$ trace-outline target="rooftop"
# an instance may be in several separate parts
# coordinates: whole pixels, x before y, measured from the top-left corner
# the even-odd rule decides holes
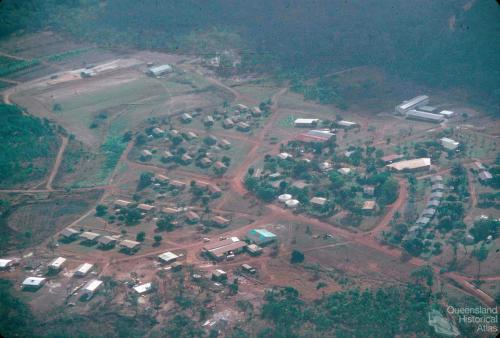
[[[416,158],[418,159],[413,159],[404,161],[396,162],[397,163],[388,164],[387,167],[392,168],[398,171],[416,169],[428,166],[432,165],[431,164],[431,159],[429,158]]]

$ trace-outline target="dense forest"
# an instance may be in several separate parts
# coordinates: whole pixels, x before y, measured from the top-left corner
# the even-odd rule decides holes
[[[21,109],[16,106],[0,104],[0,126],[2,126],[0,133],[0,186],[20,183],[41,177],[47,173],[47,167],[37,160],[50,160],[55,154],[55,149],[57,149],[58,139],[53,128],[49,122],[24,114]]]
[[[84,0],[45,1],[27,0],[23,1],[5,0],[0,5],[0,35],[7,35],[20,30],[35,30],[46,28],[69,32],[76,38],[93,41],[105,46],[132,46],[141,48],[209,54],[226,49],[237,50],[242,57],[241,70],[263,71],[294,79],[322,78],[314,95],[324,102],[335,101],[334,97],[324,99],[325,94],[334,91],[334,83],[325,76],[339,69],[363,65],[376,66],[391,74],[437,88],[466,89],[471,100],[497,108],[500,101],[500,64],[496,56],[500,54],[500,45],[491,42],[500,34],[500,7],[494,0],[472,1],[467,0],[421,1],[376,0],[356,1],[303,1],[275,0],[233,1],[215,0],[208,2],[192,0],[181,1],[133,0]]]

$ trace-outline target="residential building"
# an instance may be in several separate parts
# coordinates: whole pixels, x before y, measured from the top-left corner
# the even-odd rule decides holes
[[[142,284],[141,284],[134,287],[133,289],[140,295],[146,294],[152,291],[153,287],[153,284],[150,282]]]
[[[78,237],[80,233],[80,232],[71,228],[65,228],[59,233],[59,237],[64,240],[69,241],[76,240]]]
[[[97,240],[101,235],[97,233],[87,231],[80,234],[80,236],[79,236],[82,241],[82,243],[87,244],[95,244]]]
[[[63,266],[66,261],[66,258],[62,257],[58,257],[52,261],[48,266],[49,271],[53,272],[57,272],[61,270]]]
[[[322,207],[326,205],[328,201],[326,198],[320,197],[313,197],[310,201],[311,204],[315,206]]]
[[[84,299],[88,300],[92,298],[101,286],[103,283],[102,281],[95,279],[93,279],[86,284],[82,290],[81,297]]]
[[[210,220],[215,226],[220,227],[226,227],[230,224],[230,220],[225,218],[221,216],[213,216]]]
[[[249,244],[248,246],[247,244],[246,250],[249,254],[253,256],[257,256],[261,254],[263,250],[261,247],[255,244]]]
[[[40,288],[45,284],[46,280],[46,278],[40,277],[27,277],[22,283],[22,288],[26,290],[35,290]]]
[[[220,269],[218,269],[214,271],[213,270],[211,279],[214,281],[223,283],[223,282],[227,281],[227,273],[224,271]]]
[[[186,216],[186,220],[190,223],[195,223],[199,222],[200,218],[200,216],[196,213],[193,211],[188,211],[185,216]]]
[[[121,250],[127,253],[133,253],[139,250],[141,243],[136,241],[130,240],[122,240],[120,243]]]
[[[446,149],[451,151],[456,150],[459,146],[460,143],[454,140],[449,138],[444,137],[440,139],[440,141],[441,145]]]
[[[74,273],[73,276],[76,277],[83,277],[85,276],[93,269],[94,265],[89,263],[84,263],[80,265]]]
[[[161,263],[168,264],[175,262],[179,256],[169,251],[158,255],[158,257]]]
[[[102,236],[97,239],[100,248],[105,249],[109,249],[113,248],[116,244],[117,243],[117,239],[115,237],[109,236]]]

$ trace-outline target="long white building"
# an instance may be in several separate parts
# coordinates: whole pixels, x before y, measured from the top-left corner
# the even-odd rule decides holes
[[[401,114],[405,114],[410,110],[418,107],[421,106],[427,105],[429,101],[429,97],[425,95],[421,95],[408,100],[403,102],[395,108],[396,112]]]

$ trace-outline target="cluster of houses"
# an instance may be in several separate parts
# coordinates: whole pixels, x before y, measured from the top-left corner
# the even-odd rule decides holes
[[[226,129],[230,129],[234,128],[241,132],[249,132],[251,128],[252,121],[261,117],[262,117],[263,113],[261,109],[257,106],[250,108],[242,104],[238,104],[233,107],[230,117],[226,112],[225,117],[221,118],[217,115],[205,115],[203,118],[203,123],[205,127],[212,127],[215,123],[217,119],[221,120],[222,127]],[[183,113],[180,117],[181,122],[187,124],[192,123],[193,117],[198,114],[192,113]]]
[[[443,183],[443,177],[440,175],[435,175],[431,177],[431,193],[428,200],[425,208],[420,215],[416,222],[414,226],[410,227],[408,235],[410,237],[414,237],[422,233],[423,230],[429,225],[436,213],[436,211],[440,204],[444,196],[445,186]]]
[[[156,127],[151,130],[152,134],[148,135],[148,139],[162,138],[166,143],[167,149],[159,153],[159,159],[164,163],[174,163],[186,166],[193,163],[202,168],[208,168],[213,167],[214,171],[224,173],[227,169],[227,165],[219,159],[219,153],[232,147],[231,142],[224,138],[220,139],[213,135],[209,135],[204,138],[208,151],[200,152],[200,147],[201,141],[199,135],[192,131],[180,131],[173,129],[166,131],[160,127]],[[144,162],[151,161],[158,150],[154,147],[150,147],[140,150],[140,160]],[[176,146],[185,143],[182,153],[176,150]],[[190,117],[190,115],[186,113],[181,116],[186,115]]]
[[[156,214],[158,212],[161,214],[172,216],[174,220],[172,224],[177,224],[180,219],[184,218],[185,222],[191,224],[197,224],[201,219],[200,215],[196,212],[194,207],[178,207],[174,205],[166,205],[159,207],[154,205],[143,203],[138,204],[134,202],[122,199],[118,199],[114,201],[114,205],[116,213],[120,213],[122,208],[127,208],[134,207],[138,209],[143,216]],[[183,190],[189,185],[184,182],[171,179],[164,175],[158,174],[153,177],[154,186],[159,187],[172,187],[178,190]],[[218,186],[199,180],[192,181],[194,187],[205,190],[213,199],[222,195],[222,191]],[[206,225],[220,227],[226,227],[230,224],[231,220],[219,215],[214,215],[204,222]]]
[[[59,234],[60,241],[64,243],[67,243],[75,241],[79,239],[81,244],[87,246],[91,246],[98,245],[99,249],[107,250],[111,249],[118,245],[120,247],[120,251],[128,254],[132,254],[136,252],[140,249],[141,243],[139,242],[128,239],[121,239],[116,236],[103,235],[98,233],[89,231],[85,231],[81,232],[71,228],[64,228]]]
[[[407,119],[417,120],[426,122],[437,123],[441,123],[454,115],[454,112],[447,110],[442,110],[438,112],[438,109],[434,107],[428,105],[429,101],[429,97],[426,95],[421,95],[408,100],[403,102],[395,107],[396,114],[404,115]]]

